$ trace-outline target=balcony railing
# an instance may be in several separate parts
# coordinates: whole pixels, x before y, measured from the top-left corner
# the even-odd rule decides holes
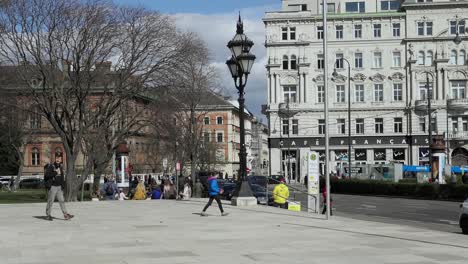
[[[415,110],[418,111],[427,111],[428,105],[428,100],[416,100],[415,103]],[[431,108],[434,107],[444,106],[446,105],[446,101],[444,100],[431,100]]]
[[[450,110],[468,110],[468,99],[450,99],[448,102],[448,106]]]
[[[468,139],[468,131],[461,131],[463,132],[450,133],[448,134],[448,138],[451,139]]]

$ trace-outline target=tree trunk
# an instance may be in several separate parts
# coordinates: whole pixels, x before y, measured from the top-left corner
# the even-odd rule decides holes
[[[79,188],[78,181],[75,168],[76,158],[76,157],[67,153],[67,158],[66,156],[67,164],[65,179],[65,200],[68,202],[73,202],[77,201],[78,191],[79,193]]]
[[[102,166],[97,165],[94,171],[93,189],[91,189],[95,192],[99,192],[100,186],[100,182],[102,174],[102,172],[105,170],[102,167]]]
[[[20,164],[17,175],[14,181],[14,183],[12,187],[12,191],[17,191],[15,190],[19,189],[19,185],[23,171],[24,166],[22,160],[20,160],[21,163]]]

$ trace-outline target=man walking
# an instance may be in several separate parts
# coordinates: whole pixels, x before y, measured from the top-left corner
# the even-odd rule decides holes
[[[118,192],[118,188],[114,180],[114,178],[110,178],[106,183],[104,183],[102,191],[103,191],[106,200],[115,200],[115,197]]]
[[[287,186],[285,184],[285,179],[281,177],[280,182],[277,186],[276,185],[273,191],[273,196],[274,202],[276,207],[280,207],[281,208],[286,209],[286,201],[289,197],[289,190]]]
[[[69,220],[75,216],[68,213],[66,209],[64,200],[63,191],[64,179],[63,172],[60,161],[57,158],[56,163],[50,164],[50,160],[46,159],[45,161],[46,165],[44,167],[44,178],[45,184],[48,189],[48,198],[46,210],[46,220],[52,221],[53,219],[51,215],[51,210],[56,197],[57,198],[64,216],[65,220]]]
[[[220,199],[219,194],[220,194],[224,191],[223,190],[219,188],[217,181],[217,175],[211,175],[208,179],[209,199],[208,203],[206,205],[203,210],[201,214],[201,216],[207,216],[206,211],[211,205],[214,199],[217,203],[221,212],[222,217],[223,216],[227,216],[229,214],[224,212]]]

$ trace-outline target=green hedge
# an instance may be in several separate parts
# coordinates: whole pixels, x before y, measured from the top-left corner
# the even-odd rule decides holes
[[[332,182],[332,193],[350,194],[371,195],[378,195],[397,196],[417,198],[428,199],[447,200],[462,201],[468,197],[468,185],[454,184],[431,184],[427,183],[423,184],[413,183],[404,181],[399,183],[376,180],[346,180],[334,179]]]

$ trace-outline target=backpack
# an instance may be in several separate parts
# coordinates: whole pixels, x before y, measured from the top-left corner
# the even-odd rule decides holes
[[[45,166],[44,181],[44,186],[46,189],[50,189],[54,180],[56,173],[52,164],[48,164]]]
[[[108,184],[108,185],[105,191],[107,196],[109,196],[114,194],[114,190],[111,184]]]

